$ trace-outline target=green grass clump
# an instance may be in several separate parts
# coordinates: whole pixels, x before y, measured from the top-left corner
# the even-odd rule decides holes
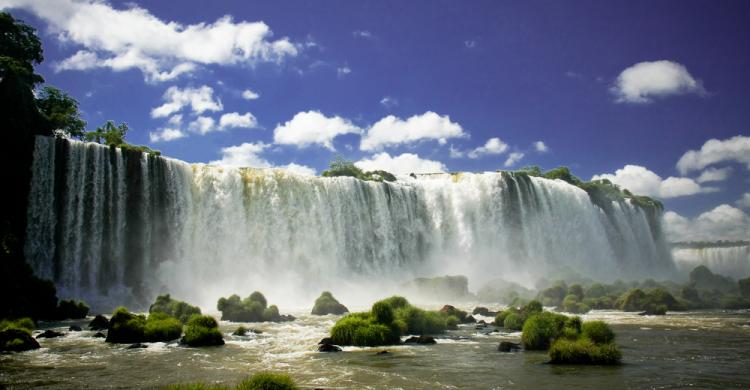
[[[236,390],[294,390],[298,388],[292,378],[285,374],[281,374],[265,372],[255,374],[249,378],[244,380],[237,385]]]
[[[333,296],[329,291],[324,291],[316,300],[313,308],[311,314],[316,315],[322,315],[333,314],[340,315],[348,312],[348,309],[336,299]]]
[[[208,385],[203,383],[181,384],[171,385],[164,388],[167,390],[229,390],[230,388],[236,390],[294,390],[298,388],[292,378],[285,374],[281,374],[266,372],[260,372],[238,383],[235,387],[231,387],[223,385]]]
[[[246,298],[242,299],[236,294],[226,298],[220,298],[217,303],[217,309],[223,313],[221,319],[236,322],[263,322],[270,321],[274,322],[294,320],[294,316],[280,315],[277,305],[267,306],[267,301],[261,292],[255,291]]]
[[[442,333],[451,328],[456,328],[459,321],[456,317],[440,311],[426,311],[410,305],[406,298],[394,296],[377,302],[372,306],[371,312],[352,313],[340,319],[331,330],[331,336],[335,344],[342,345],[371,346],[396,344],[400,342],[400,336],[411,334],[425,335]]]
[[[193,315],[190,319],[185,327],[185,334],[182,340],[183,343],[193,347],[202,346],[224,345],[224,341],[221,333],[218,328],[218,324],[213,317],[205,315]]]
[[[598,344],[604,344],[612,342],[615,338],[615,334],[611,329],[605,322],[601,321],[591,321],[583,323],[581,328],[581,332],[583,336]]]
[[[167,314],[178,319],[183,324],[187,323],[190,317],[195,314],[201,314],[200,308],[191,305],[185,302],[172,299],[168,293],[157,297],[155,302],[149,307],[149,313],[154,313],[158,312]]]
[[[551,341],[559,337],[562,333],[567,321],[567,317],[563,315],[550,312],[545,312],[533,315],[527,319],[523,326],[522,341],[526,350],[545,350],[549,348]]]
[[[504,318],[503,323],[503,327],[508,330],[513,330],[518,331],[523,329],[524,323],[524,319],[521,314],[517,313],[511,312]]]
[[[554,342],[549,350],[550,362],[554,364],[580,364],[609,365],[618,364],[622,357],[617,345],[613,343],[597,344],[587,338],[583,337],[576,340],[559,339]]]
[[[163,341],[168,341],[178,339],[182,333],[182,323],[176,318],[164,313],[159,312],[155,312],[150,314],[146,321],[144,332],[145,340],[150,342]]]
[[[6,319],[0,320],[0,331],[3,331],[7,329],[15,329],[24,330],[30,333],[37,327],[34,322],[31,318],[25,317],[27,318],[23,318],[12,320]]]
[[[106,340],[106,342],[117,343],[136,343],[145,341],[146,316],[130,313],[126,307],[119,307],[114,311],[110,320]]]

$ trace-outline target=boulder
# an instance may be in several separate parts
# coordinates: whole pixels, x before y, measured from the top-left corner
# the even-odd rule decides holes
[[[318,344],[320,345],[325,344],[333,344],[333,339],[330,337],[326,337],[322,339],[321,340]]]
[[[519,343],[515,343],[507,341],[501,341],[498,347],[498,351],[503,352],[512,352],[519,351],[521,350],[521,346]]]
[[[341,348],[335,345],[331,344],[323,344],[319,345],[318,350],[320,352],[342,352]]]
[[[405,340],[404,343],[427,344],[435,344],[437,343],[435,339],[434,338],[430,336],[426,336],[422,335],[423,336],[413,336]]]
[[[390,354],[390,352],[386,350],[382,350],[382,351],[377,352],[376,355],[386,355]]]
[[[88,328],[91,330],[104,330],[108,329],[109,324],[109,320],[107,318],[102,315],[98,315],[89,323]]]
[[[99,332],[95,333],[92,337],[97,338],[106,338],[106,334],[105,334],[101,332]]]
[[[330,292],[324,291],[321,296],[317,298],[314,304],[311,314],[314,315],[325,315],[330,314],[341,315],[348,312],[347,307],[342,304],[337,300],[333,296]]]
[[[147,348],[147,345],[140,343],[135,343],[130,345],[125,349],[136,349]]]
[[[52,330],[45,330],[44,332],[36,336],[37,339],[42,338],[54,338],[64,336],[64,333],[59,332]]]
[[[9,328],[0,332],[0,351],[7,351],[20,352],[40,348],[39,343],[25,330],[14,328]]]
[[[82,328],[79,326],[75,325],[71,325],[68,330],[77,332],[82,331]]]

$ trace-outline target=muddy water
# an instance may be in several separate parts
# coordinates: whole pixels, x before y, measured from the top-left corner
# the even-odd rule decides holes
[[[53,328],[67,333],[65,337],[40,340],[41,350],[0,356],[0,384],[12,388],[157,388],[167,384],[197,381],[232,384],[259,370],[287,372],[304,388],[402,388],[406,389],[463,388],[493,389],[512,388],[686,388],[750,388],[750,311],[722,312],[718,311],[671,313],[664,317],[643,317],[628,313],[596,311],[583,319],[603,319],[613,326],[623,353],[623,365],[616,367],[553,366],[546,364],[547,356],[541,352],[499,353],[495,350],[500,340],[520,340],[520,333],[501,333],[466,325],[438,339],[438,344],[430,346],[398,346],[383,348],[346,348],[343,353],[323,354],[315,351],[317,341],[326,336],[337,316],[314,317],[300,313],[296,322],[281,324],[244,324],[264,333],[245,337],[231,336],[238,324],[221,322],[227,344],[223,347],[187,348],[175,343],[150,343],[146,349],[127,350],[124,345],[112,345],[92,336],[94,332],[67,332],[70,324],[86,325],[84,321],[42,324],[43,329]],[[386,348],[389,354],[375,355]]]

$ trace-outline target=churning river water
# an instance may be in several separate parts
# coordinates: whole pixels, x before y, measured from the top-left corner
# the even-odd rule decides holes
[[[546,364],[547,356],[544,352],[501,353],[496,350],[501,340],[518,341],[521,333],[489,332],[493,328],[477,329],[475,325],[465,325],[438,338],[436,345],[417,345],[370,348],[345,348],[341,353],[318,353],[316,343],[326,336],[338,317],[333,315],[318,317],[295,312],[299,319],[290,323],[273,323],[243,324],[264,333],[243,337],[230,335],[239,324],[222,321],[220,325],[227,344],[221,347],[187,348],[176,343],[149,343],[146,349],[126,349],[128,345],[113,345],[93,336],[91,331],[67,332],[68,326],[75,324],[85,327],[87,320],[40,324],[40,329],[54,329],[66,332],[64,337],[40,340],[42,349],[0,356],[0,387],[73,389],[96,388],[159,388],[169,384],[199,381],[231,385],[258,371],[265,370],[288,373],[303,388],[347,389],[351,388],[428,389],[581,388],[617,389],[627,388],[750,388],[750,311],[707,311],[672,313],[662,317],[643,317],[633,313],[596,311],[584,316],[584,320],[603,319],[612,325],[623,354],[623,365],[615,367],[587,366],[555,366]],[[384,349],[390,353],[378,355]]]

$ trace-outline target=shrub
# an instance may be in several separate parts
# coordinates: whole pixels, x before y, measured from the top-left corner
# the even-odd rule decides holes
[[[89,311],[89,307],[85,303],[81,301],[63,300],[59,302],[57,310],[57,319],[81,319],[85,318]]]
[[[446,321],[446,325],[447,329],[451,330],[455,330],[458,329],[459,319],[454,316],[449,316]]]
[[[403,308],[411,306],[407,299],[406,298],[399,296],[392,296],[381,301],[385,302],[395,310],[401,308]]]
[[[507,316],[512,313],[516,312],[516,309],[511,307],[511,308],[498,312],[495,318],[495,325],[500,327],[504,326],[504,321]]]
[[[164,313],[176,318],[183,324],[187,323],[190,317],[195,314],[201,314],[200,308],[191,305],[185,302],[172,299],[168,293],[157,297],[155,302],[149,307],[149,313]]]
[[[335,299],[331,293],[325,290],[316,300],[313,308],[311,314],[316,315],[322,315],[333,314],[340,315],[349,311],[345,306]]]
[[[108,333],[105,341],[113,343],[135,343],[145,341],[145,335],[146,317],[142,315],[138,315],[131,313],[124,307],[118,307],[114,312],[109,322]]]
[[[582,324],[581,331],[583,336],[589,339],[593,342],[597,344],[604,344],[612,342],[615,338],[615,334],[611,329],[605,322],[601,321],[589,321]]]
[[[503,322],[503,327],[508,330],[513,330],[518,331],[523,329],[524,323],[523,317],[517,313],[513,312],[508,314],[505,318]]]
[[[30,318],[19,318],[21,319],[11,320],[6,319],[0,320],[0,331],[3,331],[7,329],[15,329],[27,331],[30,334],[36,327],[34,321]]]
[[[586,338],[581,338],[577,340],[558,339],[553,343],[549,351],[550,363],[557,364],[596,364],[607,365],[618,364],[621,359],[621,354],[616,344],[609,343],[598,345]]]
[[[283,374],[279,374],[264,372],[255,374],[251,377],[242,381],[237,385],[236,390],[294,390],[298,388],[290,376]]]
[[[394,314],[393,309],[387,302],[383,301],[379,301],[372,305],[371,313],[372,311],[374,321],[381,324],[390,324],[394,319]]]
[[[467,312],[462,310],[458,309],[451,305],[445,305],[438,311],[447,316],[453,316],[457,318],[461,323],[467,322],[468,314]]]
[[[522,341],[526,349],[531,350],[547,350],[552,340],[558,338],[562,333],[567,320],[566,316],[549,312],[545,312],[531,316],[527,319],[523,326]]]
[[[246,298],[241,300],[239,296],[235,294],[227,298],[220,298],[217,303],[217,309],[222,312],[221,319],[236,322],[251,322],[274,321],[286,321],[293,320],[294,317],[279,314],[278,308],[274,305],[267,307],[267,302],[262,293],[256,291]]]
[[[190,346],[204,346],[223,345],[224,341],[222,335],[218,329],[218,325],[216,321],[213,317],[205,315],[193,315],[188,322],[185,328],[185,334],[181,341]]]
[[[542,304],[538,301],[536,300],[532,300],[521,308],[521,310],[527,317],[533,314],[535,314],[542,313],[543,309],[543,308]]]
[[[176,318],[164,313],[158,312],[150,314],[146,321],[144,332],[145,340],[150,342],[163,341],[168,341],[176,339],[180,337],[182,333],[182,323]]]
[[[370,315],[366,317],[359,315],[348,315],[337,321],[331,331],[331,337],[334,344],[341,345],[370,346],[387,345],[399,342],[399,335],[386,325],[379,323],[375,323]]]

